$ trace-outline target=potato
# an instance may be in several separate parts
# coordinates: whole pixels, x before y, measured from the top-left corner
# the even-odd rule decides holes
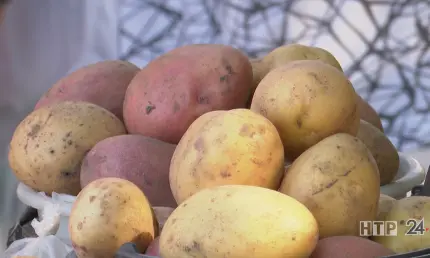
[[[156,237],[151,243],[146,250],[145,253],[147,255],[153,256],[160,257],[159,246],[159,237]]]
[[[332,237],[326,238],[319,241],[315,249],[310,258],[379,258],[395,254],[390,250],[379,244],[367,239],[361,237],[353,236],[334,236]]]
[[[360,115],[360,119],[361,119],[371,124],[377,128],[382,132],[384,132],[383,126],[380,118],[378,114],[368,102],[364,100],[357,93],[357,97],[358,109]]]
[[[306,151],[292,163],[281,184],[280,191],[302,202],[313,214],[318,221],[320,236],[322,238],[333,236],[350,235],[359,236],[359,222],[375,220],[377,213],[380,193],[378,169],[375,161],[368,149],[359,139],[348,134],[340,133],[326,138]]]
[[[109,137],[126,133],[124,126],[118,118],[104,108],[88,103],[67,101],[40,108],[30,113],[17,127],[10,142],[9,157],[9,163],[12,170],[20,181],[37,191],[42,191],[48,194],[54,192],[75,195],[80,191],[80,168],[82,160],[87,152],[98,142]]]
[[[132,81],[127,90],[124,105],[124,117],[126,126],[129,132],[148,136],[172,143],[177,144],[191,123],[198,117],[207,112],[215,110],[226,110],[245,107],[249,96],[252,79],[252,68],[247,57],[237,49],[227,46],[212,44],[200,44],[180,47],[165,54],[149,63]]]
[[[301,153],[321,140],[336,133],[348,133],[355,136],[359,126],[359,116],[357,111],[356,94],[351,84],[344,74],[337,69],[320,61],[307,61],[295,61],[271,71],[260,83],[254,95],[251,106],[252,110],[267,117],[277,128],[282,139],[287,159],[292,160],[298,157]]]
[[[160,236],[160,253],[162,258],[199,258],[208,257],[212,258],[225,257],[282,258],[287,257],[309,257],[318,241],[318,227],[315,219],[308,209],[294,199],[273,190],[254,186],[236,185],[225,185],[202,190],[188,199],[177,208],[168,219]]]
[[[397,221],[397,236],[373,236],[372,239],[377,242],[397,253],[402,253],[414,251],[430,247],[429,246],[430,240],[429,228],[430,214],[430,197],[426,196],[410,196],[396,201],[389,212],[387,214],[385,218],[386,221]],[[422,226],[423,234],[411,235],[405,235],[411,228],[413,232],[418,232],[413,229],[420,229],[419,224],[420,219],[424,221]],[[416,220],[418,223],[409,222],[410,219]]]
[[[276,129],[266,118],[247,109],[236,109],[228,111],[214,111],[204,114],[195,121],[186,132],[176,148],[171,161],[169,177],[171,189],[175,200],[179,204],[192,195],[200,190],[214,186],[231,184],[260,186],[276,190],[279,186],[284,170],[284,159],[282,142]]]
[[[115,60],[108,60],[89,65],[79,69],[66,76],[53,85],[49,91],[45,93],[37,103],[35,109],[63,101],[83,101],[92,103],[100,106],[108,110],[122,120],[123,104],[126,90],[130,82],[140,69],[135,65],[125,61]]]
[[[104,139],[95,145],[85,157],[82,163],[80,181],[82,187],[97,179],[105,177],[116,177],[126,179],[137,185],[145,194],[151,205],[160,206],[176,207],[176,203],[171,192],[169,182],[169,168],[171,159],[176,146],[171,144],[147,137],[139,135],[121,135]]]
[[[385,218],[388,213],[391,209],[394,204],[395,204],[396,201],[397,200],[387,195],[381,194],[380,195],[378,207],[378,214],[376,220],[379,221],[385,221]]]
[[[128,180],[117,178],[102,178],[92,182],[84,188],[78,195],[71,212],[69,222],[69,226],[70,238],[75,251],[80,258],[99,258],[112,257],[122,245],[128,242],[134,243],[139,251],[143,253],[156,236],[155,221],[152,210],[147,199],[143,193],[138,187]]]
[[[253,72],[253,93],[258,85],[265,76],[272,70],[289,63],[294,61],[303,60],[318,60],[334,67],[343,73],[342,67],[333,55],[327,51],[321,48],[296,44],[290,44],[288,45],[280,46],[269,53],[265,56],[261,58],[251,59],[251,63]]]
[[[372,154],[378,166],[380,177],[380,181],[381,185],[385,185],[391,183],[396,176],[400,165],[399,155],[395,146],[391,142],[385,134],[371,124],[365,121],[361,120],[359,129],[357,134],[357,138],[358,138],[365,144]]]

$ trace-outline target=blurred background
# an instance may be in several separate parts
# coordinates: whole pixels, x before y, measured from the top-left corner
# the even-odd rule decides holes
[[[11,0],[7,7],[4,23],[0,25],[0,123],[2,127],[0,133],[0,154],[6,165],[6,154],[7,146],[15,126],[33,107],[38,98],[55,82],[64,75],[84,65],[106,59],[120,58],[132,62],[141,67],[157,56],[178,46],[196,43],[222,43],[237,47],[252,57],[262,56],[278,46],[290,43],[298,43],[318,46],[327,49],[337,58],[356,89],[380,114],[387,134],[400,151],[407,151],[430,146],[430,0],[424,0],[105,0]],[[14,186],[6,186],[14,192]]]
[[[10,125],[10,129],[3,130],[3,143],[9,139],[11,130],[36,101],[56,80],[78,67],[104,59],[121,58],[142,66],[159,55],[181,45],[197,43],[222,43],[232,45],[242,50],[252,57],[262,56],[278,46],[294,42],[318,46],[329,50],[340,62],[356,89],[381,114],[386,132],[397,147],[403,151],[430,145],[430,124],[429,120],[430,90],[430,1],[426,0],[201,0],[113,0],[99,1],[13,0],[10,5],[0,37],[0,56],[6,56],[0,65],[2,121],[2,126]]]

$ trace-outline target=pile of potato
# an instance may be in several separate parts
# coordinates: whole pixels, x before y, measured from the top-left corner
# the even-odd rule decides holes
[[[430,197],[410,197],[397,201],[385,196],[380,198],[380,186],[393,182],[399,167],[399,153],[384,133],[381,121],[374,109],[356,93],[335,57],[324,49],[294,44],[279,47],[261,59],[250,59],[237,49],[224,45],[201,44],[179,47],[156,58],[142,69],[123,61],[104,61],[79,69],[60,80],[40,99],[35,108],[17,127],[10,144],[9,164],[19,180],[35,190],[49,194],[53,192],[77,195],[69,223],[70,238],[79,257],[112,257],[121,245],[127,242],[134,242],[140,252],[168,258],[205,257],[209,258],[226,257],[311,257],[315,258],[358,257],[376,257],[423,248],[430,245],[430,235],[368,238],[359,237],[359,221],[386,220],[402,221],[412,217],[430,219]]]

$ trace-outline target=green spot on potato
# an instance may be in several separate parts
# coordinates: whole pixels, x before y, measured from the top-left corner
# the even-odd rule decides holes
[[[149,103],[146,107],[146,114],[149,114],[156,108],[154,104],[153,106],[153,104],[149,102]]]

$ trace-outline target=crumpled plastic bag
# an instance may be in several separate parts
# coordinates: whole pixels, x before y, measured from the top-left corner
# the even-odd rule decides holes
[[[65,257],[72,251],[72,247],[66,244],[57,237],[55,235],[58,230],[60,223],[60,206],[57,204],[51,203],[47,203],[43,208],[40,221],[33,219],[31,225],[34,229],[38,237],[32,238],[26,238],[13,242],[4,253],[4,258],[12,258],[18,256],[29,256],[41,258],[60,258]]]

